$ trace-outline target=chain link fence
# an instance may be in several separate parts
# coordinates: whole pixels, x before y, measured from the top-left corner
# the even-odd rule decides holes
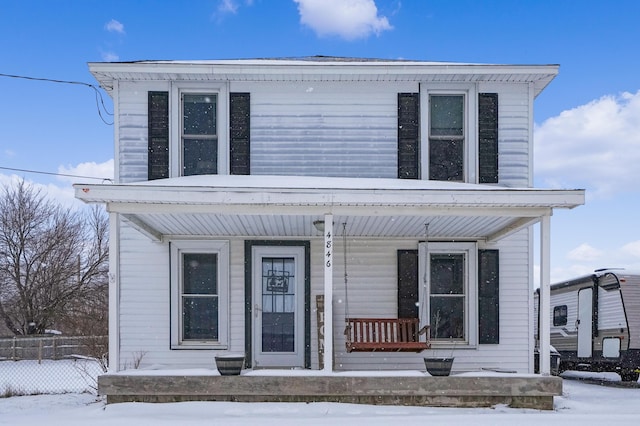
[[[80,336],[74,337],[58,336],[0,338],[0,397],[19,395],[39,394],[95,392],[97,388],[97,376],[103,373],[107,365],[106,358],[108,343],[108,336]]]

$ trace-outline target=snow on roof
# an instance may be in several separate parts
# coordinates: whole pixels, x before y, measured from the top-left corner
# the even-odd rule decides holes
[[[292,189],[370,190],[485,190],[490,191],[508,189],[503,186],[470,184],[466,183],[428,180],[400,179],[370,178],[354,178],[303,176],[251,175],[195,175],[130,183],[122,185],[173,187],[214,187],[237,188]]]

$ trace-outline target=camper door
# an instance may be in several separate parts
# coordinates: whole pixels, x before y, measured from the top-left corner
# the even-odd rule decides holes
[[[578,337],[577,354],[578,358],[590,358],[592,355],[592,339],[593,317],[593,288],[584,288],[578,291],[578,315],[576,323]]]

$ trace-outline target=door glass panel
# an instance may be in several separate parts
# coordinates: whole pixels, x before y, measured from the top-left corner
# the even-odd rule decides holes
[[[295,287],[295,261],[293,257],[262,257],[262,352],[295,352],[295,312],[296,306]]]

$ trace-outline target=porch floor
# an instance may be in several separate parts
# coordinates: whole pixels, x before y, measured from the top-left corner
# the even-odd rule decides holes
[[[133,370],[98,376],[98,394],[107,396],[107,403],[132,402],[226,401],[251,402],[333,402],[387,405],[437,406],[444,407],[490,407],[500,403],[516,408],[553,409],[553,397],[562,395],[562,381],[560,377],[535,375],[466,373],[444,377],[434,377],[421,372],[395,372],[389,375],[382,375],[375,372],[328,373],[306,370],[297,374],[287,371],[244,370],[240,376],[219,376],[215,370],[195,372],[186,370],[154,371]]]

